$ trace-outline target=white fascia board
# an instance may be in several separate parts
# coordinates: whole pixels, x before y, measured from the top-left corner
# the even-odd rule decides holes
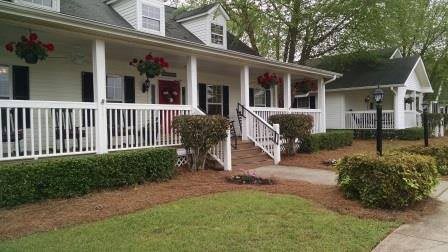
[[[329,89],[327,87],[326,91],[329,92],[333,92],[350,91],[358,90],[371,89],[375,89],[379,86],[375,85],[373,86],[367,86],[359,87],[347,88]],[[403,87],[406,85],[402,84],[390,84],[388,85],[380,85],[380,88],[399,87]]]
[[[423,60],[421,57],[419,57],[408,76],[406,80],[405,85],[406,86],[413,72],[415,71],[418,78],[419,78],[423,77],[426,84],[428,84],[429,87],[424,87],[426,88],[420,87],[422,89],[418,90],[414,90],[417,91],[419,91],[423,93],[432,93],[434,92],[428,76],[426,70]],[[423,76],[419,76],[421,75],[415,70],[420,66],[423,73]],[[419,81],[421,81],[420,78]]]
[[[399,48],[397,48],[394,52],[389,59],[402,58],[403,58],[403,56]]]
[[[266,67],[272,67],[276,70],[288,72],[315,75],[326,78],[341,77],[343,74],[291,63],[286,63],[264,58],[260,56],[251,55],[229,50],[211,47],[202,44],[179,39],[150,34],[132,29],[113,25],[60,13],[30,9],[10,2],[0,1],[0,13],[2,17],[9,21],[31,22],[35,25],[44,25],[50,27],[68,30],[66,31],[78,32],[98,38],[99,37],[116,39],[128,41],[148,46],[149,44],[169,49],[182,50],[191,54],[201,55],[211,57],[219,57],[234,61],[238,61],[241,65],[245,64],[260,65]]]
[[[221,13],[228,22],[230,19],[230,18],[227,13],[221,5],[222,4],[219,4],[212,8],[206,12],[200,13],[196,15],[184,18],[177,20],[177,22],[184,22],[198,18],[208,15],[210,15],[216,11],[218,8],[221,12]]]

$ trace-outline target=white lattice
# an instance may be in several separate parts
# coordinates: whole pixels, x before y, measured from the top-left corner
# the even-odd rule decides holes
[[[176,164],[177,167],[180,167],[184,165],[188,164],[188,160],[187,156],[178,156]]]

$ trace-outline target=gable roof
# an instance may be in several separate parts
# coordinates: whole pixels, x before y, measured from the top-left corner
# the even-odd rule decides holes
[[[191,17],[202,14],[207,12],[216,6],[220,4],[217,3],[212,3],[198,8],[187,11],[184,11],[175,16],[175,20],[179,20]]]
[[[409,57],[390,59],[383,60],[373,66],[365,65],[358,65],[347,71],[343,71],[343,76],[328,85],[326,89],[340,89],[353,88],[368,87],[380,85],[384,86],[391,85],[404,85],[411,72],[418,61],[420,57],[418,55]]]

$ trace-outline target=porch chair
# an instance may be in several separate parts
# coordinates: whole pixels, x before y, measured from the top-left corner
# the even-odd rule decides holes
[[[74,142],[76,139],[77,150],[80,151],[80,139],[86,137],[86,130],[82,128],[77,127],[74,126],[73,117],[73,109],[55,109],[55,119],[56,125],[55,129],[56,139],[58,140],[62,138],[62,147],[65,152],[66,148],[66,139],[72,139]],[[73,129],[75,129],[75,133],[73,135]],[[63,131],[61,135],[60,129]],[[62,125],[59,125],[60,121]],[[68,113],[68,118],[66,117]],[[68,123],[68,128],[66,127]]]
[[[9,139],[11,143],[13,142],[18,145],[19,153],[15,153],[17,157],[18,156],[20,155],[21,149],[20,145],[20,141],[24,139],[23,134],[24,126],[22,122],[22,126],[15,121],[14,110],[10,109],[9,115],[7,115],[7,110],[8,109],[5,108],[1,109],[2,120],[1,125],[2,123],[2,143],[6,143],[8,142],[7,121],[7,116],[9,116],[10,126]],[[16,127],[15,129],[16,122],[17,124],[17,140],[16,137]],[[20,118],[21,117],[18,110],[18,118]]]

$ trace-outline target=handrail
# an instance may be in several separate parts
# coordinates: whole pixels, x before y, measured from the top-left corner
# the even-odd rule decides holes
[[[262,118],[245,107],[245,106],[238,102],[237,105],[237,110],[238,110],[242,111],[242,115],[245,119],[246,117],[245,113],[246,111],[249,113],[258,120],[262,124],[273,132],[274,132],[274,136],[273,139],[271,139],[275,144],[279,144],[280,135],[274,128],[274,127],[267,122]]]

